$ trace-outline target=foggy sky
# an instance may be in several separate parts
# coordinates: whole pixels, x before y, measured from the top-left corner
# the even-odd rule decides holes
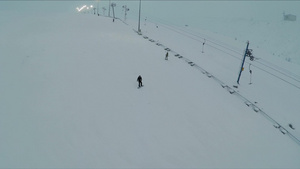
[[[207,24],[207,20],[222,19],[235,19],[254,20],[275,21],[279,21],[283,19],[283,13],[297,15],[300,19],[300,1],[241,1],[243,0],[237,1],[195,1],[170,0],[166,1],[156,0],[152,0],[148,1],[142,0],[142,20],[148,19],[150,21],[168,23],[181,26],[186,25],[193,27],[200,27],[204,20]],[[71,13],[76,13],[76,7],[80,7],[84,5],[93,5],[97,7],[98,1],[72,1],[64,0],[66,1],[51,0],[45,1],[41,0],[37,1],[0,1],[0,11],[7,11],[14,12],[18,15],[22,16],[22,13],[47,14],[64,12]],[[123,19],[124,17],[124,12],[121,6],[126,5],[130,10],[127,16],[132,19],[138,20],[138,12],[139,2],[138,0],[132,1],[121,0],[117,1],[112,0],[110,1],[116,3],[115,12],[116,17]],[[99,13],[102,14],[102,8],[104,7],[108,9],[109,0],[99,0]],[[106,16],[108,12],[106,9]]]
[[[142,0],[142,16],[152,16],[167,19],[187,20],[202,16],[211,17],[236,17],[272,19],[282,15],[282,12],[291,13],[300,16],[300,1],[183,1],[175,0],[162,1],[158,0],[146,1]],[[87,4],[97,5],[97,1],[45,1],[41,0],[37,1],[0,1],[0,11],[38,12],[43,12],[47,13],[56,12],[76,12],[75,8]],[[117,3],[116,12],[117,17],[122,17],[122,6],[126,5],[132,10],[127,14],[133,17],[137,17],[138,5],[139,1],[115,1],[111,1]],[[108,0],[100,0],[100,9],[105,6],[108,10]]]

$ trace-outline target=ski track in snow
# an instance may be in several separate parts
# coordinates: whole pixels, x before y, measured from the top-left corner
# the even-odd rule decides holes
[[[247,106],[252,108],[255,112],[258,112],[262,114],[265,118],[271,122],[273,126],[281,132],[281,133],[286,134],[294,141],[296,142],[296,144],[300,145],[299,135],[298,137],[292,134],[295,133],[296,135],[298,134],[293,131],[295,129],[291,127],[287,128],[286,128],[271,117],[258,106],[256,106],[254,102],[249,100],[240,94],[236,92],[237,91],[232,88],[237,88],[238,86],[239,85],[234,85],[231,87],[226,84],[216,77],[215,77],[210,73],[187,58],[184,57],[177,52],[172,50],[159,42],[154,40],[147,36],[143,36],[142,33],[140,33],[135,30],[136,33],[140,35],[145,39],[150,41],[151,42],[156,43],[157,46],[163,47],[166,51],[170,52],[176,57],[180,59],[182,59],[191,66],[193,66],[200,70],[200,71],[208,77],[213,79],[229,92],[231,94],[233,94],[240,98]],[[270,74],[287,83],[290,84],[298,89],[300,89],[298,86],[283,79],[271,73]],[[300,82],[298,79],[294,78],[282,73],[284,75],[298,82]],[[267,67],[272,69],[274,71],[281,73],[280,71],[271,67],[267,66]],[[180,33],[180,29],[179,31],[175,31],[175,32]],[[253,65],[255,63],[249,62]],[[206,40],[201,43],[205,42],[205,44]],[[194,40],[196,39],[190,38]]]

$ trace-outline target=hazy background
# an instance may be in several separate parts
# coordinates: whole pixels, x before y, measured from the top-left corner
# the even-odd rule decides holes
[[[142,0],[142,16],[147,16],[158,17],[171,20],[174,22],[180,22],[193,23],[200,17],[208,17],[241,18],[245,18],[249,19],[254,18],[258,18],[270,20],[280,20],[283,12],[299,15],[300,13],[300,1],[223,1],[187,1],[171,0],[167,1],[159,0],[146,1]],[[54,12],[75,12],[75,8],[88,4],[97,5],[97,1],[46,1],[40,0],[38,1],[0,1],[0,10],[35,12],[43,12],[47,13]],[[117,17],[123,17],[122,6],[126,5],[130,8],[130,12],[128,12],[128,16],[137,18],[138,12],[139,1],[127,1],[123,0],[115,1],[110,1],[117,4],[115,10]],[[105,7],[108,9],[109,0],[99,0],[100,8]]]
[[[299,31],[300,29],[300,1],[234,1],[186,1],[172,0],[166,1],[156,0],[146,1],[142,0],[142,9],[141,18],[142,22],[141,29],[147,21],[179,26],[200,29],[209,31],[240,40],[242,42],[251,41],[251,46],[255,46],[258,48],[262,48],[276,56],[280,57],[286,60],[291,61],[300,65],[300,50],[298,50],[300,35]],[[0,1],[0,14],[5,15],[9,12],[14,14],[18,17],[22,17],[23,13],[42,15],[57,13],[77,13],[76,7],[81,7],[84,5],[94,5],[96,8],[99,4],[99,14],[103,14],[102,8],[106,7],[105,16],[109,12],[109,0],[89,1],[41,1]],[[130,10],[127,16],[128,19],[138,20],[138,15],[139,1],[124,1],[110,1],[116,3],[115,12],[115,16],[124,20],[124,11],[122,7],[125,4]],[[287,14],[293,14],[298,17],[296,22],[283,21],[283,11]],[[0,25],[6,23],[0,21]]]

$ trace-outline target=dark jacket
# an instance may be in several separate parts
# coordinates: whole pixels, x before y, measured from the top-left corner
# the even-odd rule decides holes
[[[140,76],[138,76],[137,81],[140,82],[142,81],[142,77]]]

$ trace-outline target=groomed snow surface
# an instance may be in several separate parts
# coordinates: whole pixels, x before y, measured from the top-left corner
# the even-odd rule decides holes
[[[0,168],[300,168],[300,145],[295,141],[275,128],[269,120],[246,105],[239,97],[230,93],[217,82],[183,60],[174,56],[174,51],[189,59],[232,88],[237,78],[240,61],[225,54],[209,46],[201,53],[202,44],[163,27],[149,24],[142,26],[143,35],[138,35],[131,27],[118,20],[113,23],[111,18],[79,14],[67,15],[24,15],[20,17],[7,13],[5,17],[1,14],[0,44]],[[241,84],[234,90],[257,105],[299,139],[299,103],[300,89],[253,67],[252,85],[249,85],[249,73],[245,70],[242,75]],[[148,36],[170,48],[169,61],[165,60],[166,50],[142,37]],[[143,76],[144,88],[137,89],[136,77]],[[226,41],[228,45],[235,46],[243,52],[247,44],[237,44]],[[269,63],[282,66],[288,64],[266,57]],[[283,69],[300,73],[300,68],[288,65]],[[295,131],[288,127],[289,122],[294,125]],[[214,37],[222,41],[225,37]],[[247,60],[245,69],[251,61]],[[253,65],[260,65],[254,61]]]

